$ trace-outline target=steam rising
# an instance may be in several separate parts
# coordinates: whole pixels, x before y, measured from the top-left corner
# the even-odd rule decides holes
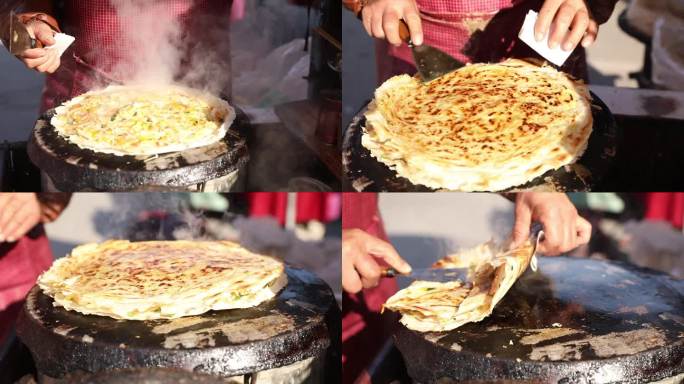
[[[116,58],[116,64],[109,72],[110,77],[127,85],[142,85],[159,86],[176,84],[204,90],[216,94],[229,90],[230,78],[229,21],[230,15],[227,1],[224,14],[217,13],[214,9],[206,11],[195,4],[188,4],[171,1],[153,1],[109,0],[116,12],[120,25],[120,35],[115,37],[119,42],[112,47],[104,47],[102,53]],[[97,89],[108,84],[97,84]]]

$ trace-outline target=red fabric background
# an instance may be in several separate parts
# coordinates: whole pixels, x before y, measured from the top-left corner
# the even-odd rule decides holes
[[[5,338],[12,327],[18,311],[15,306],[7,310],[13,304],[21,302],[35,283],[37,277],[51,265],[53,258],[49,243],[42,226],[38,226],[16,243],[0,243],[0,347],[3,343]]]
[[[684,222],[684,192],[652,192],[644,194],[645,206],[645,219],[651,220],[669,221],[675,228],[682,229]]]
[[[353,383],[357,378],[361,382],[368,382],[369,378],[364,370],[373,360],[393,330],[391,325],[395,323],[389,314],[381,315],[379,310],[387,298],[397,291],[396,282],[392,279],[383,279],[376,288],[366,290],[354,295],[343,293],[343,299],[342,340],[343,344],[343,383]],[[378,195],[373,193],[343,193],[343,229],[361,229],[372,235],[387,239],[378,209]]]
[[[285,224],[288,194],[285,192],[255,192],[248,193],[249,213],[251,217],[258,217],[271,216],[276,218],[282,226]],[[296,223],[305,223],[312,220],[323,222],[329,221],[326,214],[327,200],[332,198],[333,193],[303,192],[298,192],[297,197],[296,206],[297,210],[296,215]]]

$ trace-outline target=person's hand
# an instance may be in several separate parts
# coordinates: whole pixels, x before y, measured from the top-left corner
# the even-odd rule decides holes
[[[377,263],[377,258],[383,259],[388,264],[402,273],[407,273],[411,271],[411,267],[402,259],[392,245],[359,229],[353,229],[349,230],[344,230],[342,236],[342,286],[345,291],[351,293],[356,293],[360,291],[364,288],[371,288],[377,286],[381,277],[382,267]]]
[[[560,45],[563,50],[568,51],[572,51],[581,40],[582,47],[587,47],[593,43],[598,32],[598,25],[591,15],[585,0],[545,0],[539,12],[537,20],[534,28],[536,41],[540,41],[549,34],[548,46],[552,49]]]
[[[399,35],[399,24],[402,19],[407,23],[411,36],[411,40],[414,45],[421,45],[423,42],[423,35],[421,21],[415,0],[369,0],[362,10],[362,17],[364,28],[370,36],[381,39],[387,39],[389,43],[398,46],[403,43]]]
[[[577,210],[564,193],[544,193],[524,192],[516,194],[515,205],[515,222],[513,230],[513,247],[523,244],[530,237],[530,226],[533,221],[538,221],[543,225],[544,233],[544,238],[539,245],[539,252],[551,256],[570,251],[580,245],[587,243],[591,236],[591,224],[577,214]]]
[[[59,67],[61,63],[59,53],[56,49],[35,48],[24,51],[20,58],[28,68],[33,69],[42,73],[54,73]],[[29,33],[32,37],[41,42],[44,48],[55,44],[54,32],[50,26],[44,22],[37,20],[33,20],[26,25]]]
[[[0,242],[12,242],[16,241],[32,229],[36,225],[42,221],[42,214],[41,205],[35,193],[0,193]]]

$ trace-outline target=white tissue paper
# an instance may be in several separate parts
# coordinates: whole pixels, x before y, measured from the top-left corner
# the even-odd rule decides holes
[[[522,27],[518,35],[519,38],[543,57],[550,62],[560,67],[567,59],[572,52],[572,51],[563,51],[560,43],[556,48],[552,49],[548,46],[549,33],[540,41],[536,41],[534,35],[534,26],[538,16],[537,12],[530,10],[526,16]]]
[[[72,45],[75,40],[75,37],[62,33],[57,33],[53,36],[56,42],[52,45],[44,48],[47,49],[54,49],[58,51],[60,58],[66,50]]]

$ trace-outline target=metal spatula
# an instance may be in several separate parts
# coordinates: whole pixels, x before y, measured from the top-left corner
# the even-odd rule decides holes
[[[415,46],[411,41],[409,28],[405,21],[400,20],[399,29],[399,35],[402,40],[408,44],[412,51],[419,75],[424,82],[429,81],[466,65],[443,51],[426,44]],[[344,0],[343,5],[355,14],[360,20],[364,2],[356,0]]]
[[[543,230],[543,226],[539,223],[534,223],[531,227],[530,233],[530,237],[534,243],[533,248],[530,264],[531,269],[536,272],[537,268],[536,252],[540,242],[543,238],[544,234]]]
[[[387,268],[382,271],[382,277],[404,277],[413,280],[443,282],[456,281],[454,280],[466,281],[468,272],[468,270],[464,268],[436,269],[434,268],[422,268],[414,269],[408,274],[403,274],[392,268]]]
[[[411,49],[413,56],[419,75],[424,82],[430,81],[464,66],[465,64],[439,49],[426,44],[416,46],[411,41],[409,28],[405,21],[401,20],[399,27],[399,34],[401,39],[406,42]]]
[[[41,48],[42,46],[36,39],[32,38],[26,27],[19,19],[15,13],[12,11],[4,15],[0,15],[0,39],[9,52],[15,56],[19,56],[28,49],[37,48]]]

